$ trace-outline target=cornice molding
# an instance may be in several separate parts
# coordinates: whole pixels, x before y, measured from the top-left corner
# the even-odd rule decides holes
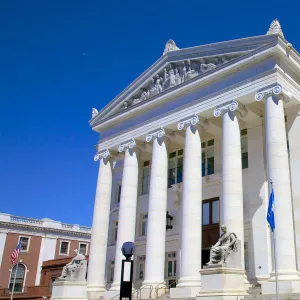
[[[0,227],[8,231],[6,232],[9,233],[10,229],[15,230],[13,229],[20,230],[26,230],[30,232],[37,232],[41,234],[52,233],[57,233],[61,235],[66,234],[64,235],[73,236],[85,236],[89,238],[91,235],[91,228],[88,232],[73,231],[65,229],[54,228],[46,227],[41,227],[23,224],[12,223],[8,222],[4,222],[0,221]]]
[[[291,101],[293,94],[283,89],[281,85],[278,84],[274,86],[257,92],[255,95],[255,100],[258,102],[265,100],[267,97],[274,96],[282,96],[283,100],[283,101],[287,103]]]
[[[142,123],[121,131],[102,140],[98,145],[99,150],[109,149],[117,147],[122,141],[127,140],[133,137],[137,140],[144,138],[145,135],[154,128],[166,127],[171,124],[177,123],[181,119],[186,118],[194,114],[201,115],[202,112],[215,109],[219,105],[227,101],[225,99],[242,99],[244,96],[253,95],[259,90],[264,89],[264,87],[278,84],[282,84],[287,89],[293,92],[297,100],[300,99],[300,86],[293,80],[285,75],[283,71],[279,69],[270,69],[270,70],[252,77],[251,80],[246,79],[231,86],[227,87],[220,91],[207,95],[173,110],[158,116],[152,118]],[[254,96],[252,101],[255,101]]]

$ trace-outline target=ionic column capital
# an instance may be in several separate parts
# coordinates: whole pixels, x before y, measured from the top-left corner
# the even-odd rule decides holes
[[[241,118],[247,117],[246,116],[248,112],[245,106],[234,100],[231,101],[227,102],[217,107],[214,111],[214,116],[217,117],[223,116],[226,112],[232,112],[237,111],[239,114]]]
[[[136,145],[136,141],[134,139],[130,139],[130,140],[124,142],[119,145],[118,150],[120,153],[127,150],[128,149],[133,149]]]
[[[95,162],[101,159],[105,159],[114,158],[117,156],[117,152],[116,154],[115,152],[111,150],[106,149],[101,151],[100,151],[95,154],[94,159]]]
[[[157,138],[161,138],[165,136],[166,134],[164,128],[161,128],[157,129],[148,133],[146,137],[146,142],[150,142],[155,140]]]
[[[199,124],[200,124],[206,131],[209,125],[208,121],[206,120],[201,119],[198,115],[193,115],[179,121],[177,125],[177,129],[180,130],[182,130],[187,128],[190,126],[195,126]]]
[[[272,96],[282,96],[284,102],[290,102],[292,98],[292,93],[289,92],[284,89],[283,88],[281,85],[278,84],[270,88],[264,89],[266,90],[258,91],[255,95],[255,99],[257,102],[265,100],[267,97]]]

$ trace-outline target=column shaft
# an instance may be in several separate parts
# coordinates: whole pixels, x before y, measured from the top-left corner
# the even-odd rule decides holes
[[[296,270],[295,246],[293,220],[289,164],[288,159],[286,133],[284,116],[283,101],[275,96],[266,97],[265,108],[266,134],[266,148],[267,156],[268,176],[269,180],[272,178],[274,184],[275,200],[275,219],[276,247],[278,260],[277,263],[279,278],[291,277],[293,274],[299,280],[298,272]]]
[[[118,233],[116,247],[115,262],[114,277],[114,281],[112,285],[111,290],[120,290],[121,270],[121,264],[124,257],[121,252],[121,248],[124,242],[128,241],[133,242],[135,241],[136,215],[137,203],[138,181],[138,149],[127,149],[125,152],[125,156],[123,170],[122,183],[119,212]]]
[[[95,200],[90,249],[89,260],[87,293],[88,299],[97,299],[101,296],[105,289],[105,273],[108,235],[111,198],[112,176],[112,161],[101,158],[99,168],[98,177]]]
[[[198,130],[193,126],[189,126],[186,130],[184,152],[183,181],[183,185],[181,215],[182,220],[181,237],[181,267],[179,283],[177,287],[200,287],[200,275],[199,271],[201,268],[202,233],[202,188],[201,145],[200,136]]]
[[[243,188],[242,175],[241,152],[240,130],[238,120],[234,111],[226,111],[223,117],[222,148],[222,181],[223,179],[222,189],[221,222],[227,226],[227,231],[236,233],[238,239],[241,243],[241,263],[244,267],[244,232],[243,209]]]
[[[152,285],[154,287],[164,281],[165,253],[166,217],[167,205],[167,191],[168,169],[168,159],[167,146],[165,140],[162,138],[156,138],[153,142],[153,148],[151,168],[148,216],[147,238],[146,253],[145,279],[142,285]]]

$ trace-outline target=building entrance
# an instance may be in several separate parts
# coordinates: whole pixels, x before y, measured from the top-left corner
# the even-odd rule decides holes
[[[220,218],[220,208],[219,210],[220,203],[219,198],[212,198],[214,199],[203,200],[202,209],[202,268],[209,260],[210,250],[211,246],[215,244],[218,240],[219,236]]]

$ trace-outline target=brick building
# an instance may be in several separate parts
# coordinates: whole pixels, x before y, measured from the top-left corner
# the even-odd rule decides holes
[[[14,216],[8,214],[0,213],[0,298],[7,298],[12,288],[16,265],[11,264],[10,255],[20,241],[21,243],[21,248],[19,256],[19,263],[16,276],[15,293],[15,297],[21,296],[31,298],[37,298],[51,295],[52,282],[60,275],[61,269],[70,259],[75,249],[78,249],[83,254],[88,256],[91,228],[74,224],[67,224],[45,218],[40,220]]]

